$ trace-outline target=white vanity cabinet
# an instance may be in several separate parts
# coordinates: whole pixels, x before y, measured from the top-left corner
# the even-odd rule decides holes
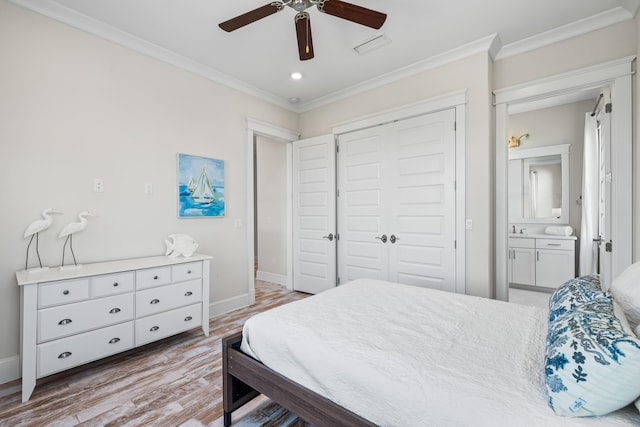
[[[509,249],[508,253],[509,259],[509,283],[550,288],[557,288],[567,280],[575,277],[575,236],[524,235],[516,237],[509,237]]]
[[[158,340],[200,326],[205,335],[209,335],[209,286],[210,256],[195,255],[189,258],[168,258],[163,256],[90,264],[86,264],[75,270],[20,271],[15,274],[21,290],[21,332],[22,402],[28,401],[34,388],[37,379]]]

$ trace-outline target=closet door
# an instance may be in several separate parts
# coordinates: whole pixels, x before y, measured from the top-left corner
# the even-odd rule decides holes
[[[339,137],[338,174],[338,231],[340,238],[338,245],[338,272],[341,283],[364,277],[391,281],[426,287],[455,291],[455,110],[444,111],[345,134]]]
[[[381,126],[341,135],[339,141],[338,164],[338,231],[340,238],[338,242],[338,274],[341,283],[364,277],[383,280],[388,279],[388,259],[387,236],[382,236],[388,232],[386,209],[389,203],[383,190],[383,160],[388,149],[386,142],[387,127]]]
[[[398,122],[392,125],[392,148],[387,159],[389,166],[388,192],[389,196],[388,224],[389,242],[389,281],[455,292],[455,134],[455,110],[446,110],[440,112]]]

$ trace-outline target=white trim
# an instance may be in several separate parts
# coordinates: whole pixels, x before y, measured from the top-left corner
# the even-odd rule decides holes
[[[0,384],[2,384],[19,379],[20,377],[20,359],[19,355],[16,355],[0,359]]]
[[[542,33],[511,43],[504,45],[495,57],[496,61],[517,55],[572,38],[616,24],[634,18],[634,13],[623,7],[617,7],[606,11]]]
[[[265,281],[283,286],[286,286],[287,282],[287,276],[285,275],[267,272],[258,270],[256,279]]]
[[[10,2],[68,25],[161,61],[183,69],[210,80],[286,109],[295,113],[296,109],[288,100],[248,84],[234,77],[143,39],[76,11],[53,1],[33,0],[9,0]]]
[[[466,98],[467,90],[463,89],[438,96],[414,103],[364,116],[339,124],[333,125],[333,134],[337,135],[374,126],[385,123],[417,116],[450,108],[458,105],[462,105],[466,103]]]
[[[508,243],[508,205],[506,197],[508,193],[507,166],[508,151],[507,140],[509,105],[518,103],[555,96],[573,91],[602,87],[611,87],[613,108],[612,119],[612,168],[617,176],[630,178],[616,182],[612,196],[612,231],[613,251],[612,278],[618,275],[633,261],[633,233],[635,222],[633,217],[632,144],[633,121],[632,79],[634,55],[557,75],[504,89],[494,91],[496,102],[495,106],[496,200],[495,212],[496,220],[495,262],[496,268],[496,298],[508,301],[507,247]]]
[[[447,64],[452,63],[482,52],[492,52],[496,51],[499,44],[499,38],[496,33],[491,35],[426,59],[349,87],[304,103],[299,104],[298,112],[302,113],[379,87],[407,78],[420,73],[440,67]]]
[[[332,132],[336,138],[342,134],[379,125],[448,109],[455,108],[456,126],[455,154],[456,174],[456,266],[456,275],[455,292],[465,294],[466,290],[466,230],[465,226],[466,214],[466,115],[467,89],[463,89],[415,103],[365,116],[346,123],[339,124],[333,126]]]
[[[209,304],[209,311],[210,315],[209,318],[211,319],[215,318],[232,311],[252,305],[249,294],[243,294],[238,296],[219,301],[214,302]]]
[[[246,153],[247,183],[247,263],[248,285],[249,305],[255,304],[255,288],[254,267],[255,259],[254,242],[255,238],[254,231],[254,153],[254,143],[256,135],[281,140],[287,143],[287,169],[286,173],[287,181],[287,218],[286,231],[287,237],[286,260],[287,270],[285,282],[288,289],[293,289],[293,264],[292,237],[293,233],[292,210],[292,197],[289,193],[292,187],[291,181],[292,177],[291,166],[292,168],[290,143],[299,139],[299,134],[295,131],[247,117],[247,149]]]

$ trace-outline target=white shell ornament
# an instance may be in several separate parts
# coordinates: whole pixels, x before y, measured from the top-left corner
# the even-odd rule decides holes
[[[185,257],[190,257],[194,254],[197,249],[199,245],[191,236],[184,234],[172,234],[168,236],[169,240],[165,240],[166,248],[165,256],[173,258],[177,257],[181,255]]]

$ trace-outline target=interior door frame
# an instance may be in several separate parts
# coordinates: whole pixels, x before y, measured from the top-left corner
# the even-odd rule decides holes
[[[612,239],[614,249],[612,256],[612,278],[618,275],[634,260],[633,251],[634,222],[633,217],[633,166],[632,149],[633,129],[632,116],[633,112],[632,87],[633,63],[636,57],[633,55],[622,58],[510,87],[493,91],[495,98],[495,152],[496,158],[495,237],[496,299],[508,301],[508,199],[507,163],[508,159],[508,117],[510,105],[542,99],[582,90],[600,87],[610,87],[613,110],[611,118],[612,135],[611,140],[612,153],[611,166],[616,176],[629,177],[618,182],[612,188]]]
[[[466,229],[465,225],[466,217],[466,115],[467,89],[463,89],[397,108],[376,113],[348,121],[344,123],[335,125],[332,130],[333,135],[337,138],[342,134],[383,124],[449,109],[455,109],[455,120],[456,124],[455,143],[456,191],[456,216],[455,223],[456,255],[455,293],[466,294]],[[336,165],[336,170],[341,166]],[[339,264],[336,269],[339,271]]]
[[[250,118],[247,118],[247,154],[246,158],[247,164],[247,198],[246,202],[247,206],[246,218],[247,230],[247,246],[248,304],[252,306],[255,302],[255,291],[254,262],[255,258],[254,243],[255,238],[254,223],[255,219],[254,214],[254,173],[255,137],[259,136],[282,141],[287,144],[286,153],[286,163],[287,167],[286,176],[287,213],[286,226],[286,289],[293,289],[293,257],[292,242],[293,238],[292,197],[292,142],[299,139],[299,133],[282,127]]]

